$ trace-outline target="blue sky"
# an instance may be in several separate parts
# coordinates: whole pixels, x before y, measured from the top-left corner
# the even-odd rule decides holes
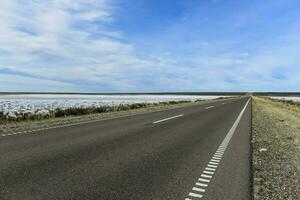
[[[21,0],[0,0],[0,91],[89,92],[154,92],[177,91],[299,91],[300,79],[300,11],[300,2],[296,0],[186,0],[69,0],[29,0],[25,3]]]

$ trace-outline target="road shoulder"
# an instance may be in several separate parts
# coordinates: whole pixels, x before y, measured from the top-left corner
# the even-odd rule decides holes
[[[285,104],[281,102],[272,101],[268,99],[255,97],[253,105],[253,130],[252,135],[253,157],[252,166],[253,164],[253,181],[254,199],[297,199],[300,195],[300,136],[299,132],[300,126],[300,109],[295,106]]]

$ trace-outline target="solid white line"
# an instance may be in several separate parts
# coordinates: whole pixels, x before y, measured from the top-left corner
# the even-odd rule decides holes
[[[209,183],[211,181],[206,179],[201,178],[198,178],[198,181]]]
[[[240,113],[236,120],[231,128],[222,142],[220,146],[224,146],[226,148],[228,145],[238,125],[241,119],[244,112],[245,111],[250,100],[251,99],[249,99],[244,107]]]
[[[205,192],[205,189],[194,187],[193,186],[192,190],[200,192]]]
[[[202,195],[190,192],[189,195],[190,196],[200,198],[202,198]]]
[[[196,184],[197,186],[206,187],[209,185],[202,183],[200,183],[196,182]]]
[[[184,116],[184,114],[180,114],[180,115],[173,116],[168,118],[163,119],[153,122],[153,124],[159,123],[165,121],[176,118]]]
[[[206,107],[205,109],[209,109],[214,107],[216,106],[208,106],[210,107]]]

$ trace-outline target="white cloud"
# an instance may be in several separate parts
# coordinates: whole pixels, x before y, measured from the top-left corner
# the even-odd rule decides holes
[[[91,90],[96,91],[105,90],[105,87],[115,91],[191,91],[250,90],[290,88],[296,90],[300,80],[297,64],[300,60],[298,55],[300,42],[298,27],[292,26],[285,32],[286,38],[264,37],[263,41],[257,41],[247,38],[249,35],[236,35],[230,39],[225,37],[212,40],[199,37],[186,42],[190,32],[195,29],[195,24],[189,27],[187,22],[176,24],[165,28],[166,33],[160,33],[158,39],[145,38],[150,44],[147,50],[147,54],[143,59],[136,55],[136,46],[122,41],[125,36],[122,32],[108,28],[114,21],[114,14],[117,4],[114,0],[57,0],[47,1],[29,0],[25,2],[20,0],[0,0],[0,74],[2,68],[11,71],[14,75],[0,75],[0,90],[23,90],[36,90],[84,91],[89,87],[82,87],[83,83],[100,88]],[[254,20],[250,15],[238,18],[235,23],[225,21],[224,27],[242,27],[248,24],[249,19]],[[272,76],[278,71],[287,76],[288,80],[281,80]],[[250,53],[244,53],[244,47],[252,46]],[[143,41],[138,49],[144,49]],[[25,82],[20,87],[19,82]],[[198,22],[198,18],[193,19]]]
[[[105,26],[113,21],[113,14],[114,6],[111,1],[105,0],[84,0],[76,1],[66,0],[42,1],[28,0],[25,4],[17,0],[5,0],[0,2],[0,48],[2,52],[6,52],[4,56],[0,54],[0,68],[8,68],[16,72],[29,74],[35,76],[47,79],[53,79],[71,81],[92,81],[98,84],[107,81],[107,77],[110,77],[111,81],[117,80],[125,74],[136,73],[141,70],[153,65],[152,61],[141,59],[135,56],[133,46],[119,41],[119,39],[122,33],[109,30]],[[128,82],[123,84],[128,86]]]
[[[68,83],[64,83],[56,81],[46,80],[34,78],[25,77],[16,75],[11,75],[3,74],[5,75],[0,74],[0,91],[3,92],[22,92],[26,91],[33,92],[41,92],[45,91],[52,92],[56,92],[75,91],[79,89],[76,85]]]

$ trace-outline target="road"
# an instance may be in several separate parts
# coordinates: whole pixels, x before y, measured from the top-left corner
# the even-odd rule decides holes
[[[18,200],[37,199],[42,200],[53,199],[57,200],[64,199],[83,199],[126,200],[141,199],[145,200],[176,199],[183,200],[206,199],[251,199],[250,162],[251,100],[248,96],[239,99],[221,101],[208,104],[192,106],[113,119],[70,126],[37,131],[25,134],[12,135],[0,138],[0,200]]]

